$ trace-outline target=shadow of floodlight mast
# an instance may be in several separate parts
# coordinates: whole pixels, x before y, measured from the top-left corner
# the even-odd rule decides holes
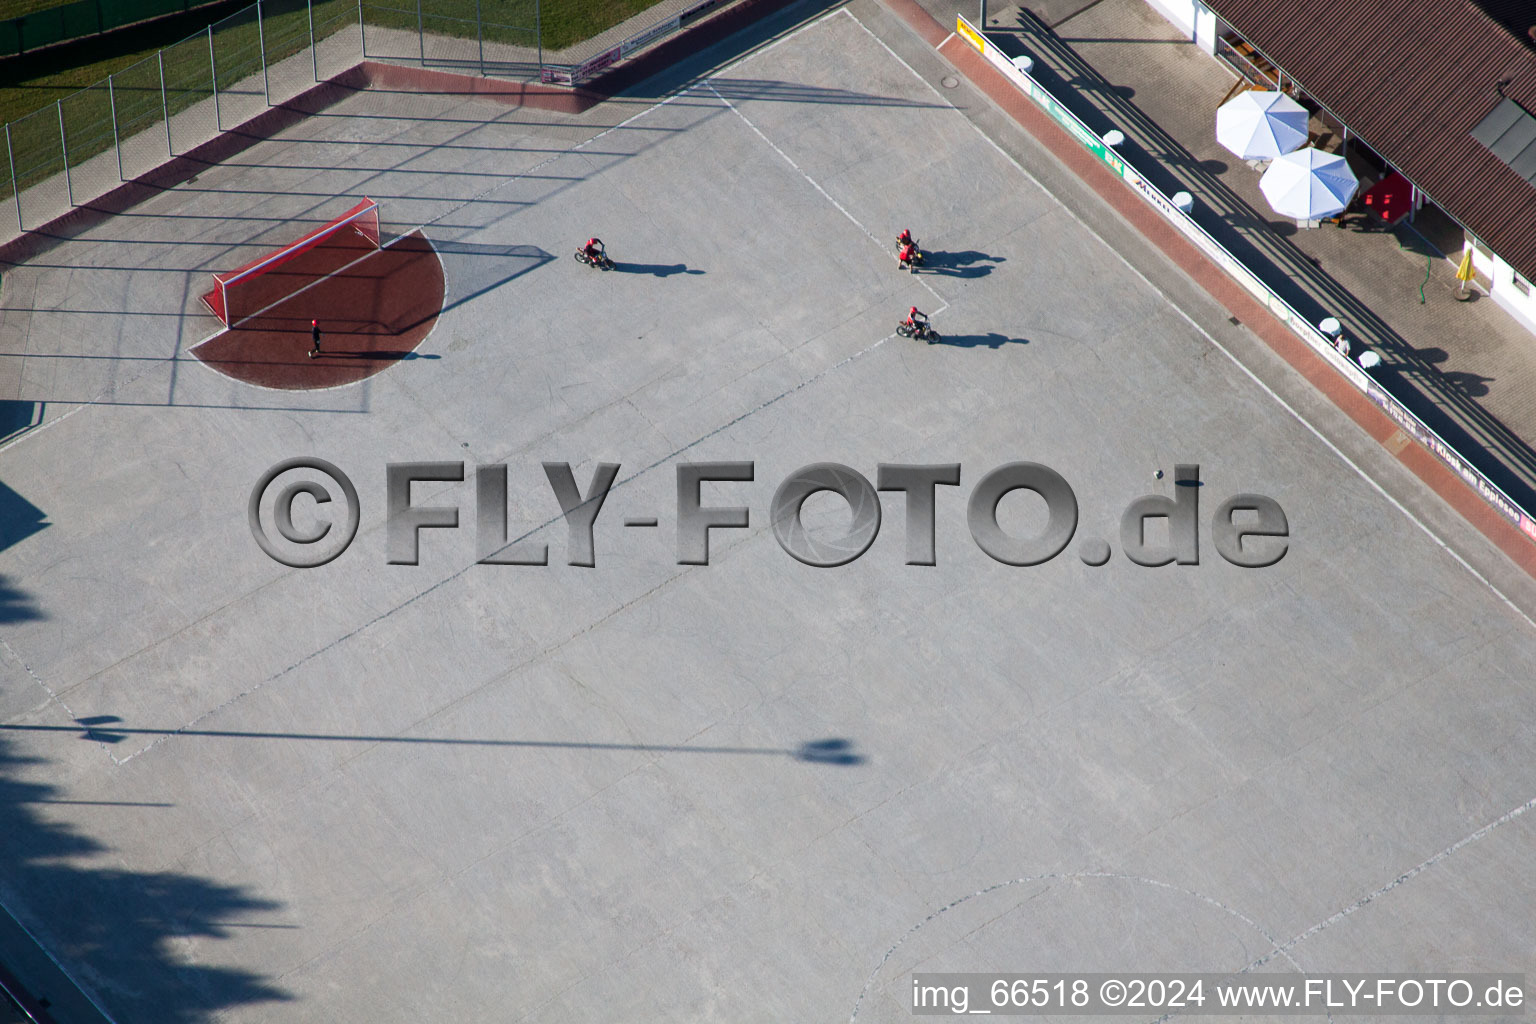
[[[781,756],[804,762],[847,766],[862,764],[867,759],[855,751],[852,740],[837,738],[808,741],[794,748],[668,744],[618,743],[582,741],[451,738],[358,734],[196,729],[190,728],[137,728],[122,726],[119,716],[101,715],[76,718],[77,726],[0,724],[2,731],[77,734],[80,739],[109,744],[119,743],[133,735],[165,736],[194,736],[235,739],[264,739],[455,746],[474,746],[498,748],[556,749],[661,753],[713,754]]]

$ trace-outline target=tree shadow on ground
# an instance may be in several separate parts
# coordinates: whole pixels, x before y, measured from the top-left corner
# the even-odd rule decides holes
[[[69,803],[70,793],[47,782],[48,761],[20,753],[10,739],[0,736],[0,900],[8,914],[0,910],[0,958],[32,1004],[60,1021],[97,1021],[109,1015],[121,1024],[191,1024],[206,1021],[235,1006],[291,999],[289,995],[253,971],[198,963],[181,948],[187,940],[224,938],[240,927],[273,926],[258,916],[280,906],[237,887],[174,871],[130,871],[116,865],[107,846],[40,808]],[[123,803],[111,813],[140,817],[143,831],[153,831],[168,805]],[[76,983],[89,978],[90,997]]]
[[[44,529],[49,525],[46,513],[0,480],[0,552]],[[0,610],[0,622],[7,621]]]
[[[38,608],[30,594],[13,586],[5,575],[0,574],[0,625],[45,619],[43,612]]]

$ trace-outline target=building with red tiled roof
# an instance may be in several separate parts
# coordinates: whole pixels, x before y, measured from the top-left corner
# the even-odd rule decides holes
[[[1271,75],[1411,182],[1415,205],[1431,201],[1463,227],[1476,270],[1487,280],[1491,295],[1530,329],[1536,331],[1536,137],[1536,4],[1529,0],[1199,0],[1147,0],[1155,8],[1210,53],[1225,58],[1250,80]]]

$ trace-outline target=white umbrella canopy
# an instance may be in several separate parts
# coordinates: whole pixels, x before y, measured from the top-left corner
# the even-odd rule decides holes
[[[1308,112],[1304,107],[1282,92],[1245,91],[1218,108],[1216,120],[1216,137],[1219,143],[1242,159],[1274,159],[1305,144],[1308,138]]]
[[[1335,216],[1345,210],[1358,187],[1358,181],[1343,157],[1310,147],[1277,157],[1260,179],[1260,188],[1274,210],[1284,216],[1301,221],[1317,220]]]

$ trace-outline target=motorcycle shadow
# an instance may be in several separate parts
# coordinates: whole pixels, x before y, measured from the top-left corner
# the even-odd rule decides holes
[[[619,273],[642,274],[648,274],[659,277],[666,277],[677,274],[702,275],[705,271],[697,269],[691,269],[685,264],[676,264],[668,265],[627,263],[615,261],[612,270]]]
[[[919,268],[918,273],[934,273],[944,276],[967,279],[983,277],[991,273],[994,268],[991,264],[999,264],[1006,261],[1004,257],[996,257],[974,250],[953,252],[924,250],[924,262]]]
[[[969,348],[987,347],[997,351],[1007,344],[1029,344],[1029,338],[1012,337],[994,332],[982,335],[946,336],[934,344],[956,347]]]

